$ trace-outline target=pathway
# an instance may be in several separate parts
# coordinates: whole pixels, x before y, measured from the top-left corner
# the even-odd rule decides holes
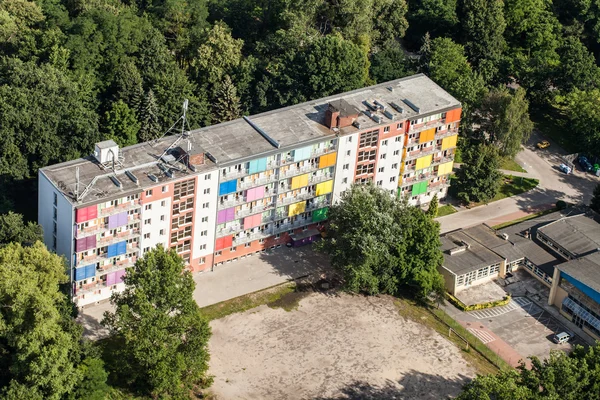
[[[471,209],[459,208],[457,213],[438,218],[443,233],[484,223],[492,226],[526,216],[530,214],[552,208],[559,199],[575,204],[588,203],[591,198],[593,189],[600,181],[598,177],[576,170],[573,174],[567,175],[559,171],[557,166],[561,162],[560,157],[566,153],[554,143],[548,148],[544,150],[535,150],[535,143],[542,139],[538,134],[533,134],[529,142],[516,157],[516,161],[527,170],[527,173],[520,173],[512,171],[502,171],[510,174],[538,179],[541,183],[534,189],[525,193]]]

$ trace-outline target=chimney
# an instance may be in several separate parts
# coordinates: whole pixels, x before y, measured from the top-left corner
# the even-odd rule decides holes
[[[325,114],[325,124],[329,129],[336,128],[338,127],[339,123],[339,119],[340,111],[336,109],[330,104]]]

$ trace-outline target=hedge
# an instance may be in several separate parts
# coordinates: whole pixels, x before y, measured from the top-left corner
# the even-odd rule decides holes
[[[510,302],[511,298],[510,294],[506,296],[501,300],[498,300],[480,304],[466,305],[461,301],[459,299],[448,293],[446,293],[447,298],[449,302],[459,309],[466,312],[496,307],[506,305]]]

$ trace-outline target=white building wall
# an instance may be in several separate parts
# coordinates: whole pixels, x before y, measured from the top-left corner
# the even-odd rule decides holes
[[[68,261],[70,267],[72,267],[74,246],[74,209],[72,205],[64,196],[46,177],[40,170],[38,173],[38,222],[43,228],[43,238],[46,245],[50,250],[64,256]],[[56,219],[56,247],[54,247],[54,230],[55,224],[54,213],[55,207],[57,212]],[[56,208],[53,202],[56,194]]]
[[[217,169],[210,172],[199,174],[197,178],[196,206],[194,212],[194,227],[193,234],[194,238],[192,252],[192,259],[196,259],[204,256],[214,254],[214,248],[218,198],[219,175]],[[208,207],[204,208],[205,203],[208,203]]]
[[[402,157],[403,135],[398,135],[400,136],[390,137],[379,142],[379,147],[377,165],[374,179],[375,183],[382,182],[378,186],[392,194],[397,195],[400,170],[402,162]],[[383,168],[383,172],[379,172],[381,168]],[[388,144],[383,144],[386,140]],[[381,157],[385,154],[385,158]]]
[[[342,192],[350,188],[353,183],[356,167],[357,153],[359,138],[359,133],[344,136],[339,138],[338,154],[336,160],[335,177],[333,193],[333,201],[334,205],[340,199]]]
[[[172,197],[167,197],[153,201],[145,201],[141,208],[141,220],[140,224],[141,228],[140,247],[142,256],[147,251],[154,248],[161,243],[165,249],[168,249],[169,245]],[[160,190],[160,187],[153,189]],[[172,185],[168,187],[171,189]]]

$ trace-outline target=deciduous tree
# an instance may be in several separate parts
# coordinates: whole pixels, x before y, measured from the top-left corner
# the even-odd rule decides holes
[[[575,400],[586,398],[594,398],[599,391],[600,385],[600,345],[587,348],[577,345],[574,351],[569,354],[558,350],[552,351],[549,357],[542,361],[535,357],[531,357],[532,370],[528,370],[523,362],[516,370],[504,371],[494,375],[487,375],[479,376],[465,386],[463,391],[456,400],[525,400],[548,399]]]
[[[478,113],[478,120],[480,124],[480,130],[483,134],[484,138],[491,144],[497,147],[501,156],[512,158],[520,151],[521,145],[528,140],[533,129],[533,123],[529,117],[529,103],[525,97],[525,93],[524,89],[520,88],[512,92],[502,86],[489,92],[483,101]]]
[[[38,241],[43,241],[43,231],[41,226],[34,222],[24,223],[22,215],[11,212],[0,216],[0,245],[12,243],[19,243],[23,245],[30,245]]]
[[[174,250],[166,251],[160,246],[144,254],[128,272],[124,280],[127,288],[121,293],[114,293],[111,301],[116,307],[116,311],[105,313],[103,324],[108,327],[114,336],[115,342],[121,344],[114,351],[118,365],[110,365],[111,370],[123,376],[137,390],[151,394],[157,397],[181,397],[192,385],[200,383],[206,376],[209,356],[207,346],[210,335],[210,328],[207,321],[203,318],[193,296],[195,284],[190,272],[185,269],[183,259],[176,254]]]
[[[228,75],[225,75],[222,83],[217,87],[216,96],[216,100],[214,106],[214,112],[215,122],[223,122],[232,120],[241,117],[240,99],[237,95],[237,91],[235,86]]]
[[[112,139],[121,147],[125,147],[137,143],[137,136],[140,129],[140,125],[135,114],[123,100],[119,100],[113,103],[110,109],[105,115],[103,129],[107,137]]]
[[[600,89],[593,89],[588,91],[574,90],[558,101],[563,108],[568,121],[568,129],[574,137],[578,137],[581,151],[585,150],[594,154],[600,154]]]
[[[67,281],[64,262],[62,258],[49,252],[42,243],[38,242],[30,247],[23,247],[16,242],[0,249],[0,355],[0,397],[12,399],[60,399],[72,390],[80,380],[82,375],[76,364],[80,356],[79,341],[81,337],[81,328],[75,325],[71,318],[62,312],[66,300],[64,295],[59,291],[59,284]]]
[[[437,269],[443,261],[439,239],[439,224],[434,221],[419,208],[408,205],[405,200],[393,198],[389,193],[371,185],[355,185],[343,195],[340,202],[331,207],[328,215],[329,221],[326,240],[322,241],[321,248],[331,255],[332,265],[343,274],[347,289],[356,292],[399,294],[409,292],[418,296],[426,296],[433,291],[443,292],[443,281]]]

